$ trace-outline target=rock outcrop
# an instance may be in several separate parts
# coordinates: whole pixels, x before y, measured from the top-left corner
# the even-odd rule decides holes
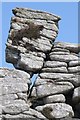
[[[79,81],[80,75],[80,45],[73,44],[71,43],[55,42],[55,40],[58,34],[59,29],[58,22],[60,19],[60,17],[46,12],[38,11],[33,10],[25,8],[16,8],[12,10],[14,15],[11,19],[11,25],[6,46],[6,60],[8,63],[12,63],[15,68],[15,69],[4,68],[0,68],[0,119],[7,120],[25,120],[33,120],[31,119],[40,120],[80,120],[80,79]],[[30,80],[34,78],[34,74],[36,74],[36,78],[34,83]]]
[[[44,58],[45,60],[46,58],[45,52],[46,53],[50,51],[52,47],[52,43],[55,39],[57,37],[58,31],[58,22],[60,19],[60,17],[44,12],[40,11],[36,11],[28,9],[18,8],[14,9],[13,10],[13,14],[16,15],[12,17],[11,22],[10,32],[9,32],[7,45],[6,52],[6,61],[11,63],[13,64],[15,68],[23,70],[30,73],[40,71],[43,66],[44,62]]]

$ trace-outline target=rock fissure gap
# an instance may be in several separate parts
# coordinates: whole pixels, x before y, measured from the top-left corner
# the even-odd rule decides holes
[[[77,117],[75,118],[80,118],[80,116],[78,115],[76,115],[76,111],[75,106],[73,103],[72,99],[74,91],[75,90],[72,90],[66,94],[64,94],[64,95],[66,99],[65,103],[71,106],[72,106],[72,107],[74,111],[74,118]]]
[[[42,69],[43,67],[44,69],[44,65],[46,61],[50,60],[50,59],[49,55],[53,48],[53,46],[52,46],[50,51],[48,51],[45,53],[46,57],[44,60],[42,68],[37,72],[39,73],[34,73],[31,77],[30,79],[32,83],[30,86],[29,93],[29,97],[27,98],[30,98],[33,88],[35,85],[36,80],[40,73],[41,73]]]
[[[30,81],[31,79],[31,85],[29,87],[28,100],[30,98],[33,88],[35,84],[35,82],[39,74],[37,72],[35,75],[35,73],[31,76]]]
[[[26,104],[27,102],[27,100],[25,98],[21,97],[16,93],[16,95],[19,97],[14,100],[20,100],[18,99],[25,101]]]

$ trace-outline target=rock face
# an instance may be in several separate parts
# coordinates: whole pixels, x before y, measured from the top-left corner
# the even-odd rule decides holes
[[[57,103],[53,104],[47,104],[43,106],[37,106],[36,108],[37,110],[42,112],[48,119],[56,119],[56,120],[60,118],[64,118],[66,115],[67,117],[70,116],[70,117],[74,116],[74,113],[71,107],[72,106],[67,105],[64,103]]]
[[[11,119],[18,120],[23,119],[30,120],[34,119],[37,120],[80,120],[80,79],[79,81],[80,75],[80,45],[73,44],[71,43],[55,42],[56,36],[57,38],[59,28],[58,26],[58,22],[60,19],[60,17],[49,13],[25,8],[16,8],[12,10],[14,15],[11,20],[11,25],[6,46],[6,60],[8,63],[12,63],[16,69],[0,68],[0,119],[9,120],[13,120]],[[31,78],[33,81],[34,75],[35,73],[36,75],[36,79],[34,83],[32,85]]]
[[[13,64],[15,68],[24,70],[30,73],[40,71],[43,66],[44,60],[46,57],[45,53],[46,53],[51,50],[52,44],[51,44],[55,39],[57,37],[58,31],[58,22],[60,19],[60,17],[53,15],[52,14],[40,11],[35,11],[30,9],[16,8],[14,9],[13,10],[13,14],[16,15],[12,17],[11,22],[10,32],[9,32],[7,45],[6,52],[6,61],[11,63]]]
[[[32,104],[28,98],[29,96],[30,87],[29,87],[31,83],[30,79],[30,75],[26,72],[14,69],[11,69],[3,68],[1,69],[0,70],[0,115],[2,115],[2,118],[8,120],[15,119],[15,120],[23,118],[22,119],[26,118],[25,119],[31,118],[30,119],[32,118],[37,119],[39,118],[40,119],[45,119],[45,116],[44,116],[40,113],[37,111],[30,108],[30,107]]]

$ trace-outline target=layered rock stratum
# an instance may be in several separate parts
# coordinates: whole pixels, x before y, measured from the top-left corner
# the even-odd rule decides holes
[[[47,12],[39,11],[34,10],[25,8],[16,8],[12,10],[14,15],[11,19],[10,30],[9,29],[8,39],[6,45],[6,51],[5,49],[6,57],[6,62],[11,63],[13,64],[14,68],[15,69],[4,68],[0,68],[0,119],[3,120],[58,120],[80,120],[80,65],[80,45],[71,43],[57,42],[55,40],[58,34],[59,28],[59,23],[58,23],[61,18],[60,17]],[[33,83],[34,75],[36,75],[35,80]]]

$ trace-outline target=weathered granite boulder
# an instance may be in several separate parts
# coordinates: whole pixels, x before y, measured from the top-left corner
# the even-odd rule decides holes
[[[19,120],[21,119],[22,120],[26,120],[26,119],[30,120],[35,119],[35,120],[46,119],[46,117],[36,110],[29,108],[29,110],[25,110],[24,110],[22,114],[22,112],[19,114],[13,114],[15,115],[7,114],[2,117],[7,120],[12,120],[10,119],[14,120],[12,119],[16,120],[20,119]],[[23,108],[25,109],[25,107]],[[21,107],[22,109],[22,106]],[[18,111],[19,111],[19,110],[18,109]],[[17,112],[16,111],[16,113],[17,113]]]
[[[64,93],[68,92],[74,88],[74,86],[69,82],[56,82],[58,83],[47,82],[47,84],[40,85],[36,87],[36,93],[39,98],[42,97],[43,97],[56,94]]]
[[[73,113],[72,107],[64,103],[57,103],[53,104],[47,104],[43,106],[38,106],[37,105],[36,110],[40,111],[49,119],[57,119],[55,120],[62,118],[69,117],[73,117],[74,115],[74,111]]]
[[[31,119],[33,118],[37,120],[38,119],[45,119],[45,116],[43,115],[39,112],[35,110],[30,108],[30,107],[32,104],[29,99],[30,87],[31,82],[30,79],[30,75],[26,72],[20,70],[12,69],[4,68],[0,68],[0,112],[1,120],[2,120],[2,118],[6,120],[10,120],[14,119],[15,120],[26,119],[30,118]]]
[[[27,101],[28,95],[27,93],[29,92],[29,87],[31,83],[30,79],[30,75],[27,73],[26,72],[14,69],[11,69],[4,68],[0,69],[0,89],[1,87],[0,96],[0,102],[3,107],[4,111],[8,108],[9,110],[9,108],[11,109],[10,105],[11,106],[15,107],[15,105],[23,105],[25,106]],[[24,96],[21,97],[17,94],[21,94],[26,95],[26,99],[24,99]],[[1,101],[2,99],[2,103]]]
[[[56,94],[58,95],[54,95],[48,96],[43,98],[44,104],[55,103],[59,103],[60,102],[64,103],[66,100],[64,95],[62,94]]]
[[[62,55],[56,54],[57,55],[51,54],[50,56],[51,60],[59,61],[66,62],[66,63],[71,61],[74,60],[74,61],[79,59],[78,58],[76,55],[68,54],[70,55],[63,54],[65,55],[61,54]]]
[[[54,41],[54,46],[52,52],[50,54],[50,58],[53,62],[55,60],[56,61],[60,61],[68,63],[69,62],[74,61],[78,61],[78,55],[80,51],[80,44],[79,46],[74,44],[69,43],[55,42]]]
[[[79,59],[76,61],[70,61],[69,64],[70,67],[74,67],[80,65],[80,60]]]
[[[73,53],[77,53],[76,54],[80,52],[80,45],[71,43],[68,43],[64,42],[66,43],[62,42],[55,42],[54,44],[54,48],[60,48],[68,50]]]
[[[46,61],[44,65],[44,68],[50,68],[63,67],[67,67],[67,63],[63,62],[55,61]]]
[[[58,22],[60,19],[60,17],[46,12],[31,10],[33,9],[21,8],[16,8],[12,10],[14,15],[11,20],[11,25],[8,37],[8,40],[6,46],[6,61],[13,64],[15,68],[24,70],[30,73],[40,71],[43,66],[44,60],[46,57],[45,53],[51,50],[52,46],[52,41],[54,41],[57,36],[58,32]]]
[[[57,67],[55,68],[44,68],[43,67],[42,72],[50,72],[63,73],[68,73],[68,71],[66,67]],[[73,71],[75,72],[76,71],[77,73],[77,70]],[[71,73],[71,68],[70,71]],[[76,69],[77,69],[77,68],[76,67]]]

